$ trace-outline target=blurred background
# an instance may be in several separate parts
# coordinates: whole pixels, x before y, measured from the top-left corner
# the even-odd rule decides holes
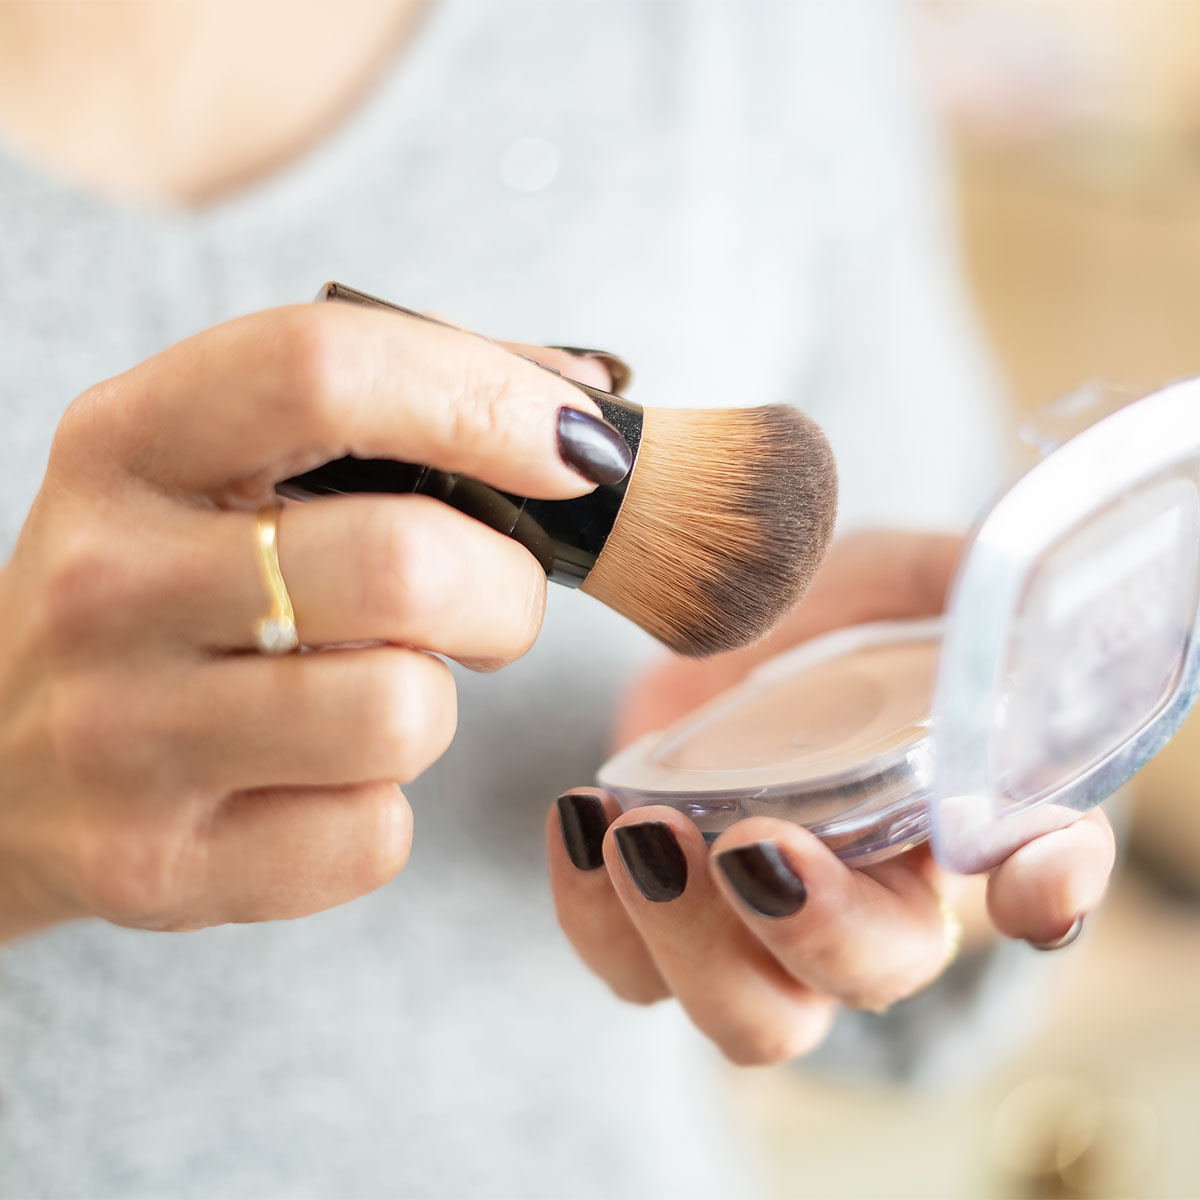
[[[913,7],[913,51],[948,136],[963,258],[975,302],[1015,408],[1025,414],[1092,379],[1142,390],[1200,371],[1200,0],[909,0]],[[1172,745],[1133,782],[1128,847],[1110,901],[1070,952],[1047,1009],[1022,1051],[963,1090],[917,1092],[830,1083],[804,1070],[739,1073],[733,1082],[750,1135],[766,1137],[779,1197],[1200,1197],[1200,717],[1194,716]]]

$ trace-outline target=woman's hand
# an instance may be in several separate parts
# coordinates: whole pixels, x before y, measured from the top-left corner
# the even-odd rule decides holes
[[[697,1026],[737,1064],[766,1064],[802,1055],[822,1040],[839,1005],[878,1011],[936,980],[954,952],[954,929],[945,908],[969,882],[941,872],[924,847],[874,867],[852,871],[808,831],[786,820],[751,818],[732,826],[709,848],[695,825],[671,807],[642,808],[622,815],[614,800],[598,789],[581,788],[562,797],[547,819],[550,872],[560,923],[583,960],[624,999],[646,1004],[674,994]],[[631,696],[619,728],[623,740],[665,725],[738,679],[751,665],[793,643],[840,626],[876,619],[925,616],[940,612],[962,541],[957,538],[873,533],[835,545],[806,599],[766,644],[708,663],[669,661],[641,682]],[[1029,842],[991,873],[986,882],[986,907],[997,931],[1042,944],[1060,937],[1102,898],[1113,864],[1114,842],[1107,820],[1097,811],[1073,825]]]
[[[347,496],[288,508],[280,515],[279,554],[303,643],[321,651],[273,658],[249,652],[268,603],[257,560],[254,508],[271,501],[276,481],[348,453],[419,461],[531,496],[566,499],[594,486],[568,463],[587,461],[586,439],[612,438],[584,392],[482,339],[396,315],[332,304],[267,311],[206,331],[87,393],[69,407],[57,432],[46,477],[11,560],[0,573],[0,939],[85,914],[144,928],[176,929],[301,916],[380,887],[405,865],[412,817],[396,782],[415,778],[444,751],[456,730],[455,688],[441,655],[492,668],[522,655],[540,630],[545,576],[522,546],[436,501],[417,496]],[[599,366],[545,353],[557,366],[604,374]],[[564,407],[589,416],[561,421]]]

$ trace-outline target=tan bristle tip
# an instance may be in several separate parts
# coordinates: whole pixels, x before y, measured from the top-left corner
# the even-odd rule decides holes
[[[836,468],[826,437],[814,422],[788,406],[697,410],[647,409],[637,460],[624,504],[603,551],[582,589],[637,623],[682,655],[703,656],[739,648],[761,638],[799,599],[823,558],[835,524],[837,495]]]

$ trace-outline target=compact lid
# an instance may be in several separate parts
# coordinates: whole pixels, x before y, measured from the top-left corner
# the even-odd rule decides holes
[[[949,604],[934,704],[938,760],[932,808],[935,852],[946,867],[970,873],[991,868],[1028,839],[1072,821],[1112,793],[1163,746],[1194,704],[1200,673],[1196,633],[1200,601],[1200,380],[1191,380],[1125,405],[1072,437],[1022,476],[981,521],[967,545]]]

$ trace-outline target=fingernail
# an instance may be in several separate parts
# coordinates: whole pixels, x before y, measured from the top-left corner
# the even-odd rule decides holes
[[[568,346],[554,346],[550,349],[555,349],[574,357],[595,360],[601,363],[608,372],[610,379],[610,391],[619,394],[623,393],[631,383],[633,376],[632,368],[616,355],[601,350]]]
[[[584,478],[596,484],[614,484],[625,478],[632,466],[633,455],[629,446],[617,430],[598,417],[565,405],[558,410],[558,445],[559,453],[564,462]]]
[[[651,902],[659,903],[674,900],[684,891],[687,880],[687,860],[669,825],[663,822],[650,821],[619,827],[615,833],[616,845],[626,871],[644,897]]]
[[[569,793],[558,797],[557,806],[563,840],[571,863],[581,871],[595,870],[603,865],[603,840],[609,824],[609,818],[602,802],[598,797],[584,793],[575,794]]]
[[[722,852],[716,856],[716,862],[743,903],[757,915],[770,918],[779,918],[795,915],[804,905],[808,896],[805,884],[776,843],[769,841],[760,841]]]

